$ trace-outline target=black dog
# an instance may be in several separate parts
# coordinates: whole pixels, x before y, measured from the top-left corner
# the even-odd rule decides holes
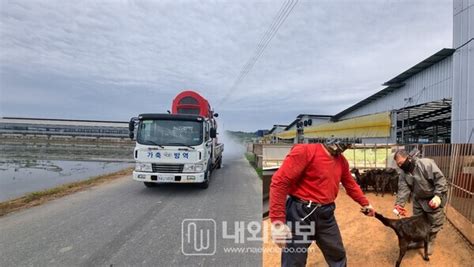
[[[409,242],[424,242],[424,254],[423,258],[425,261],[429,261],[428,252],[428,243],[430,239],[431,225],[426,215],[422,215],[399,219],[390,219],[385,217],[378,213],[375,213],[375,217],[381,221],[384,225],[389,227],[393,229],[398,236],[400,253],[397,261],[395,266],[399,267],[402,260],[407,250]],[[368,211],[363,211],[361,212],[365,213]]]

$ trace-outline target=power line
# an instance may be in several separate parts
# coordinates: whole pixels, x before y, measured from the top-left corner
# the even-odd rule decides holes
[[[265,43],[263,47],[260,51],[258,55],[253,59],[249,68],[248,67],[244,73],[244,79],[246,76],[251,70],[256,63],[257,61],[263,53],[266,47],[267,47],[271,40],[276,34],[281,25],[286,17],[288,17],[289,13],[288,12],[281,22],[280,21],[276,29],[269,38],[267,42]],[[292,8],[288,11],[291,12]],[[240,84],[240,81],[239,82]]]
[[[275,26],[269,32],[269,36],[265,41],[264,39],[264,44],[261,46],[259,51],[257,51],[255,56],[249,60],[250,63],[248,68],[243,72],[243,75],[233,87],[233,89],[235,89],[251,70],[262,54],[270,42],[276,34],[283,23],[289,15],[297,3],[298,0],[294,2],[290,1],[288,1],[284,11],[282,12],[282,16],[279,17],[274,24]],[[233,90],[229,91],[233,93]]]
[[[287,0],[282,6],[269,27],[263,35],[260,40],[253,55],[246,63],[242,68],[239,74],[231,87],[227,91],[221,100],[219,104],[222,104],[231,95],[241,82],[245,79],[248,74],[252,69],[258,60],[264,52],[271,40],[272,40],[295,6],[299,0]]]
[[[241,72],[240,80],[239,80],[233,84],[238,84],[243,78],[243,76],[247,74],[253,66],[258,58],[263,52],[266,46],[273,37],[272,33],[273,34],[279,30],[277,28],[282,19],[285,15],[289,9],[291,3],[292,5],[292,0],[288,0],[287,2],[283,4],[278,13],[275,17],[272,23],[263,36],[260,41],[255,52],[254,56],[249,59],[244,67]]]

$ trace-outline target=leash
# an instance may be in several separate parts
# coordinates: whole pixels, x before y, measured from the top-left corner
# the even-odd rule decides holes
[[[303,218],[300,220],[303,221],[314,213],[315,210],[316,212],[316,208],[317,209],[322,206],[322,205],[318,203],[309,214],[308,214]],[[310,200],[308,205],[306,206],[309,208],[311,207],[312,201]]]

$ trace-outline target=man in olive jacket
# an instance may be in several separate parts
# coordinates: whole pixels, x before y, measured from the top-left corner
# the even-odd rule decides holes
[[[397,200],[396,198],[394,214],[405,216],[407,211],[403,208],[411,193],[413,196],[413,216],[425,214],[431,223],[431,236],[428,248],[428,254],[431,255],[433,251],[433,242],[437,234],[442,227],[445,219],[445,215],[443,211],[447,198],[447,182],[446,178],[436,164],[432,159],[412,157],[404,150],[395,152],[394,159],[402,171],[399,178]],[[408,248],[414,248],[423,247],[422,243],[411,243]]]

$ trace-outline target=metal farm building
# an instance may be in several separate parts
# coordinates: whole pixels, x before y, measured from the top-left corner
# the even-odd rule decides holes
[[[345,138],[356,138],[361,139],[362,143],[371,144],[458,143],[474,143],[474,5],[472,1],[455,0],[453,11],[454,30],[453,35],[453,48],[444,48],[383,84],[383,89],[333,116],[329,116],[329,121],[319,124],[303,124],[307,117],[316,115],[298,116],[296,120],[282,132],[273,132],[271,137],[266,138],[273,140],[277,138],[291,143],[312,141],[333,136]]]
[[[59,119],[25,118],[3,117],[5,118],[0,118],[0,137],[42,137],[50,139],[60,138],[61,139],[75,138],[90,139],[119,139],[128,140],[128,122],[112,121],[73,120]]]
[[[398,143],[402,144],[409,143],[449,143],[451,138],[451,114],[453,98],[453,79],[452,66],[453,62],[452,55],[455,51],[454,49],[442,49],[440,51],[385,83],[386,88],[335,115],[332,120],[338,121],[353,120],[355,124],[362,118],[375,118],[374,114],[384,114],[378,117],[386,116],[390,124],[385,124],[385,131],[371,134],[370,132],[364,136],[353,136],[363,138],[364,143]],[[366,127],[380,126],[380,121],[371,119],[372,123]]]

